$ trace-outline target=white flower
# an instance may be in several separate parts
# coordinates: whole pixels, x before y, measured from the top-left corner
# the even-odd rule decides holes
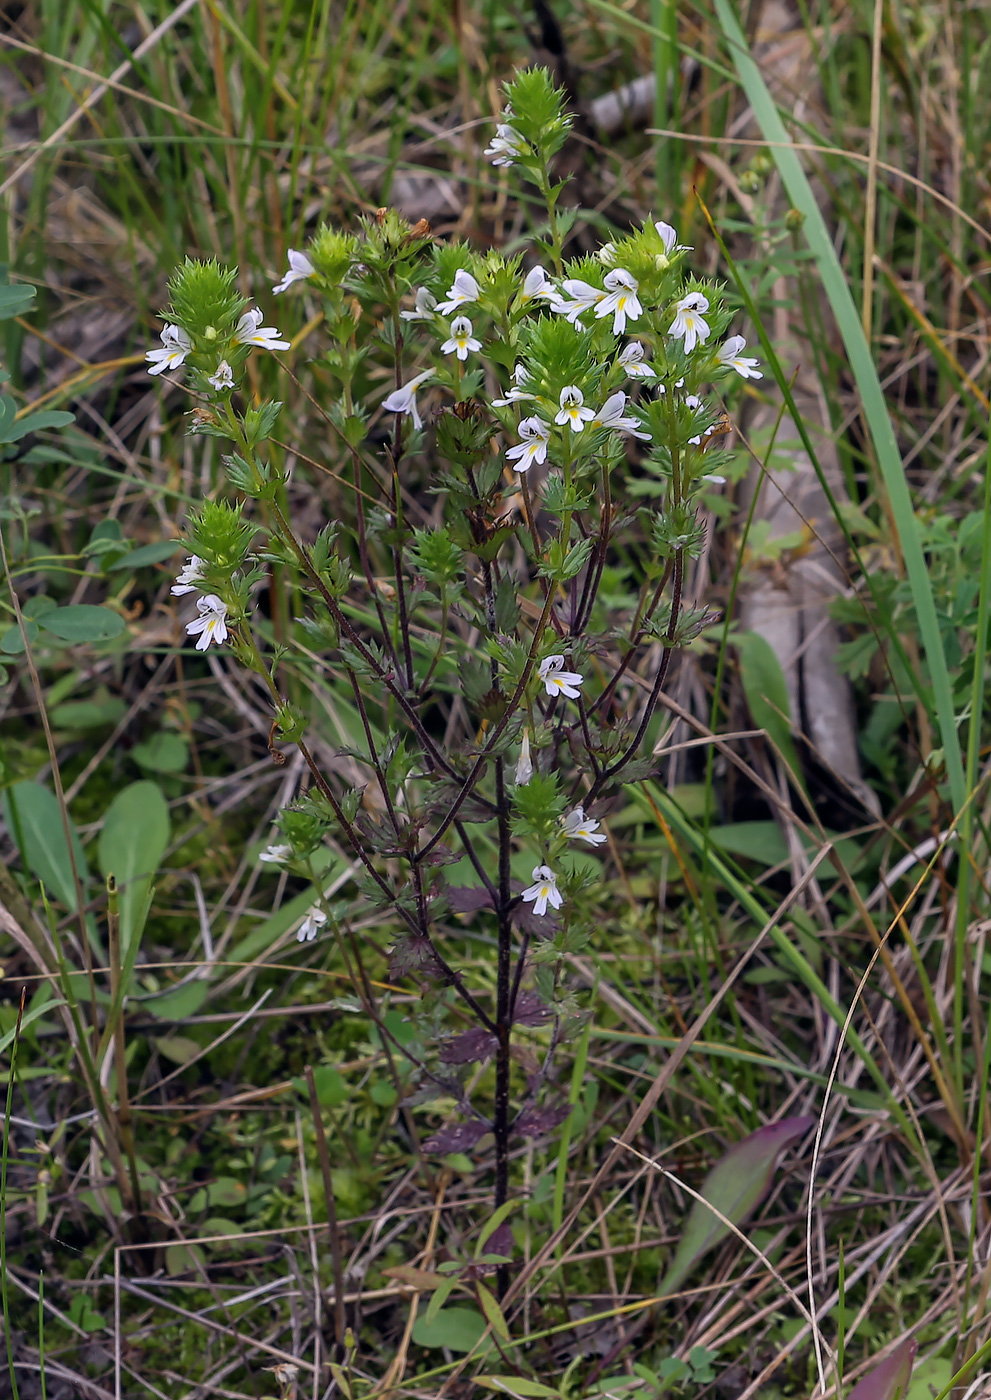
[[[436,297],[425,287],[419,287],[415,295],[414,310],[401,310],[399,314],[402,319],[409,321],[427,321],[432,320],[437,304]]]
[[[429,368],[416,376],[398,389],[389,394],[382,404],[383,409],[389,412],[412,415],[414,429],[419,430],[422,426],[422,421],[418,412],[416,401],[416,392],[420,385],[433,375],[433,369]]]
[[[550,303],[550,310],[563,315],[578,328],[582,329],[580,317],[604,298],[605,292],[579,279],[565,279],[562,284],[563,289],[572,300],[560,298]]]
[[[742,356],[740,352],[746,347],[746,339],[741,336],[732,336],[719,349],[717,359],[720,364],[733,368],[743,379],[760,379],[764,376],[756,367],[759,362],[756,358]]]
[[[188,557],[187,563],[183,566],[170,590],[171,595],[179,597],[197,591],[196,585],[202,576],[205,565],[205,561],[194,555]]]
[[[533,774],[533,766],[530,753],[530,744],[529,731],[524,730],[521,743],[520,754],[516,767],[514,781],[517,786],[528,784]]]
[[[448,300],[437,304],[437,311],[445,315],[450,315],[465,303],[477,301],[480,294],[480,287],[475,278],[468,272],[462,269],[455,274],[454,281],[448,292]]]
[[[227,606],[217,595],[207,594],[197,599],[196,606],[200,616],[186,625],[186,632],[188,636],[200,635],[195,648],[200,651],[205,651],[211,643],[221,644],[227,639],[228,629],[226,624]]]
[[[598,413],[594,416],[591,427],[604,427],[646,441],[651,441],[651,433],[641,430],[641,423],[637,418],[624,416],[623,412],[628,398],[624,392],[618,391],[609,396]]]
[[[684,402],[686,406],[694,410],[704,409],[703,400],[698,396],[689,394],[685,396]],[[688,443],[695,445],[700,445],[702,436],[710,436],[715,430],[715,424],[711,424],[700,434],[689,438]],[[720,478],[720,480],[725,480],[725,478]]]
[[[519,401],[536,399],[537,395],[527,391],[521,387],[531,378],[530,373],[524,364],[519,362],[515,365],[512,376],[515,386],[509,389],[505,398],[493,400],[493,406],[507,406]]]
[[[327,921],[327,915],[319,906],[313,905],[309,909],[297,932],[297,941],[301,943],[311,941],[316,937],[318,931]]]
[[[490,146],[485,149],[483,153],[496,166],[512,166],[515,160],[528,154],[528,146],[524,138],[508,123],[497,123],[496,134],[492,139]]]
[[[530,270],[525,279],[521,291],[518,295],[520,300],[527,300],[537,298],[555,299],[559,296],[556,288],[543,267],[538,265]]]
[[[443,343],[441,347],[442,353],[448,354],[455,353],[459,361],[466,361],[470,351],[480,351],[483,343],[472,335],[472,322],[465,316],[455,318],[450,327],[451,337]]]
[[[539,865],[532,870],[533,885],[522,891],[522,899],[527,902],[532,902],[534,915],[545,916],[549,904],[555,909],[560,908],[563,902],[563,897],[557,888],[556,877],[551,869],[545,865]]]
[[[568,698],[580,699],[580,691],[576,688],[584,682],[581,674],[563,670],[565,658],[559,653],[547,657],[539,664],[538,675],[545,685],[546,693],[551,696],[563,695]]]
[[[629,272],[621,268],[617,268],[605,275],[604,284],[609,293],[595,306],[595,315],[597,319],[613,314],[613,332],[618,335],[624,333],[627,319],[634,320],[641,315],[643,309],[637,295],[638,283]]]
[[[560,411],[555,416],[555,423],[562,426],[568,425],[574,433],[583,431],[585,422],[594,419],[594,414],[592,410],[584,406],[583,392],[577,386],[569,385],[562,389],[559,396]]]
[[[289,268],[280,282],[272,288],[274,294],[280,294],[295,282],[305,280],[314,275],[316,270],[313,264],[304,253],[289,249],[288,254]]]
[[[193,348],[190,338],[182,328],[173,324],[166,324],[160,334],[162,347],[146,351],[145,358],[149,363],[149,374],[158,375],[167,369],[171,370],[181,365]]]
[[[208,383],[219,392],[233,387],[234,383],[233,371],[227,360],[221,360],[214,374],[208,377]]]
[[[260,853],[258,858],[260,862],[268,864],[280,864],[284,862],[291,856],[292,848],[290,844],[271,844]]]
[[[596,834],[601,823],[597,820],[585,817],[584,808],[580,805],[561,819],[564,833],[567,838],[581,840],[594,847],[607,841],[606,834]]]
[[[606,241],[599,249],[596,254],[598,261],[607,267],[614,267],[618,253],[614,241]]]
[[[274,328],[262,326],[263,314],[259,308],[252,308],[240,318],[235,333],[237,343],[255,346],[273,351],[292,348],[290,342],[279,338],[280,332]]]
[[[658,377],[656,371],[645,360],[645,350],[643,344],[638,341],[631,341],[624,348],[618,357],[618,362],[623,368],[627,376],[631,378],[654,379]]]
[[[676,338],[684,337],[684,349],[686,354],[690,354],[697,344],[704,343],[710,332],[709,326],[701,314],[709,309],[709,301],[701,292],[692,292],[675,303],[675,318],[668,330],[668,334]]]
[[[691,251],[691,246],[678,244],[676,230],[670,225],[662,221],[656,221],[654,227],[660,238],[664,247],[664,254],[655,257],[655,264],[658,270],[664,270],[669,264],[669,260],[672,252]]]
[[[516,472],[526,472],[536,461],[539,465],[546,461],[548,447],[549,431],[547,425],[536,415],[521,420],[518,430],[523,441],[509,449],[506,454],[507,460],[513,462]]]

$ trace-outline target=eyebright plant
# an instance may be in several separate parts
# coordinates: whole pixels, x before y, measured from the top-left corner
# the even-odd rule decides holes
[[[198,398],[193,430],[227,439],[226,472],[231,501],[205,501],[188,522],[188,559],[172,587],[197,649],[226,648],[268,688],[275,739],[298,744],[310,772],[307,790],[282,814],[262,862],[307,877],[316,849],[329,844],[364,872],[352,888],[355,914],[376,905],[395,930],[388,975],[420,985],[426,1035],[394,1049],[409,1061],[409,1093],[453,1100],[459,1113],[425,1144],[433,1152],[467,1151],[493,1133],[496,1205],[506,1201],[514,1141],[551,1130],[565,1115],[549,1074],[553,1050],[582,1024],[566,979],[566,958],[586,946],[608,906],[609,806],[621,786],[652,771],[644,745],[674,656],[716,619],[685,597],[687,566],[705,540],[700,500],[731,467],[718,443],[722,413],[706,394],[720,381],[761,377],[739,334],[724,339],[731,317],[720,286],[693,275],[674,227],[655,218],[589,256],[566,260],[563,248],[576,211],[561,209],[552,164],[571,127],[561,95],[542,68],[517,76],[486,154],[499,170],[534,184],[546,207],[546,234],[515,255],[439,243],[387,209],[349,234],[321,227],[272,289],[322,310],[326,343],[314,369],[328,428],[324,443],[307,447],[347,489],[324,504],[330,524],[313,533],[311,489],[301,492],[280,465],[279,403],[242,394],[247,358],[258,350],[284,355],[291,344],[235,291],[236,270],[188,261],[172,279],[161,347],[148,352],[150,374],[184,372]],[[341,679],[353,710],[355,739],[341,763],[320,762],[306,732],[322,723],[306,692],[322,684],[315,664]],[[348,917],[316,901],[297,931],[302,942],[347,934]],[[471,986],[464,948],[494,947],[495,975]],[[527,1076],[512,1055],[514,1036],[533,1039]],[[258,604],[266,581],[274,612],[292,600],[280,626]]]

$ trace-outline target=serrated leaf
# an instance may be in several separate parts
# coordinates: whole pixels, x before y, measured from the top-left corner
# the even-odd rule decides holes
[[[2,795],[2,809],[6,824],[21,852],[26,867],[60,902],[74,912],[77,907],[69,845],[67,841],[58,800],[51,791],[32,779],[12,784]],[[87,866],[82,846],[70,819],[69,826],[71,845],[80,879],[85,886]]]
[[[674,1257],[658,1291],[659,1296],[665,1296],[679,1287],[703,1256],[730,1233],[730,1224],[738,1226],[748,1218],[770,1189],[779,1156],[785,1148],[805,1135],[816,1121],[811,1115],[785,1119],[757,1130],[730,1149],[708,1175],[699,1192],[703,1199],[695,1201]],[[706,1202],[719,1212],[718,1217]]]

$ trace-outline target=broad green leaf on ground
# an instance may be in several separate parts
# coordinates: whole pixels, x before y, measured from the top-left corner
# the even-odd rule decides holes
[[[748,1218],[770,1189],[779,1156],[784,1149],[805,1135],[816,1121],[811,1115],[788,1118],[761,1128],[734,1146],[709,1173],[699,1192],[704,1200],[694,1202],[678,1248],[658,1291],[662,1297],[676,1290],[706,1253],[730,1233],[730,1225],[738,1226]],[[719,1215],[710,1210],[707,1201]]]
[[[26,780],[11,785],[2,795],[2,809],[6,824],[21,852],[23,861],[32,875],[43,883],[48,891],[69,909],[76,911],[76,895],[72,871],[72,860],[58,800],[50,790],[33,780]],[[85,853],[69,818],[69,830],[72,850],[81,882],[85,884],[87,870]]]
[[[79,604],[55,608],[38,620],[42,628],[64,641],[72,643],[86,643],[109,640],[119,635],[127,626],[122,616],[110,608],[85,604]]]
[[[139,781],[127,787],[117,795],[106,814],[98,845],[99,866],[104,878],[113,873],[119,892],[121,947],[125,961],[132,963],[147,914],[152,882],[170,838],[170,817],[165,799],[157,784],[150,781]]]
[[[906,1339],[883,1361],[859,1381],[850,1392],[846,1400],[906,1400],[912,1367],[917,1349],[917,1341],[911,1337]]]
[[[412,1330],[413,1342],[426,1348],[446,1348],[459,1353],[470,1353],[477,1345],[486,1331],[486,1321],[480,1312],[470,1308],[453,1307],[441,1309],[429,1323],[424,1315],[418,1318]]]
[[[801,769],[793,742],[787,683],[779,661],[770,643],[760,633],[748,632],[736,638],[740,657],[741,680],[751,715],[755,724],[764,730],[789,767],[795,780],[802,783]]]

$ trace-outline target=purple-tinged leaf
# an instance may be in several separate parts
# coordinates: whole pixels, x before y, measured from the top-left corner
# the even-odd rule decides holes
[[[506,1220],[492,1232],[485,1244],[485,1253],[508,1259],[512,1257],[515,1250],[515,1243],[510,1223]]]
[[[426,1151],[442,1155],[470,1151],[490,1129],[487,1123],[476,1120],[446,1124],[422,1144]]]
[[[515,1023],[529,1027],[538,1027],[544,1025],[553,1013],[534,990],[525,990],[517,997],[514,1010],[513,1019]]]
[[[417,970],[423,970],[432,975],[436,975],[439,970],[429,940],[421,936],[400,937],[390,953],[388,969],[390,979],[395,981]]]
[[[912,1368],[917,1350],[917,1341],[910,1337],[902,1342],[877,1366],[859,1381],[850,1393],[846,1400],[905,1400]]]
[[[445,891],[451,910],[455,913],[473,913],[485,908],[493,909],[491,896],[483,886],[452,886]]]
[[[474,1027],[452,1038],[443,1045],[440,1051],[440,1058],[443,1063],[452,1065],[459,1064],[480,1063],[490,1058],[498,1047],[498,1040],[496,1036],[482,1027]]]
[[[708,1175],[699,1192],[703,1199],[694,1201],[678,1248],[659,1289],[659,1295],[664,1296],[676,1290],[705,1255],[731,1231],[720,1216],[737,1227],[744,1222],[765,1197],[770,1188],[779,1156],[784,1149],[804,1136],[816,1121],[811,1115],[785,1119],[757,1130],[730,1149]],[[719,1216],[704,1203],[710,1203]]]
[[[513,1126],[515,1132],[524,1137],[539,1137],[559,1126],[568,1116],[571,1110],[569,1104],[528,1109],[521,1114]]]
[[[560,918],[550,909],[543,915],[535,914],[533,904],[520,902],[511,912],[512,923],[522,932],[534,938],[545,939],[552,938],[560,928]],[[513,883],[519,887],[518,892],[524,888],[523,883],[518,881]]]

